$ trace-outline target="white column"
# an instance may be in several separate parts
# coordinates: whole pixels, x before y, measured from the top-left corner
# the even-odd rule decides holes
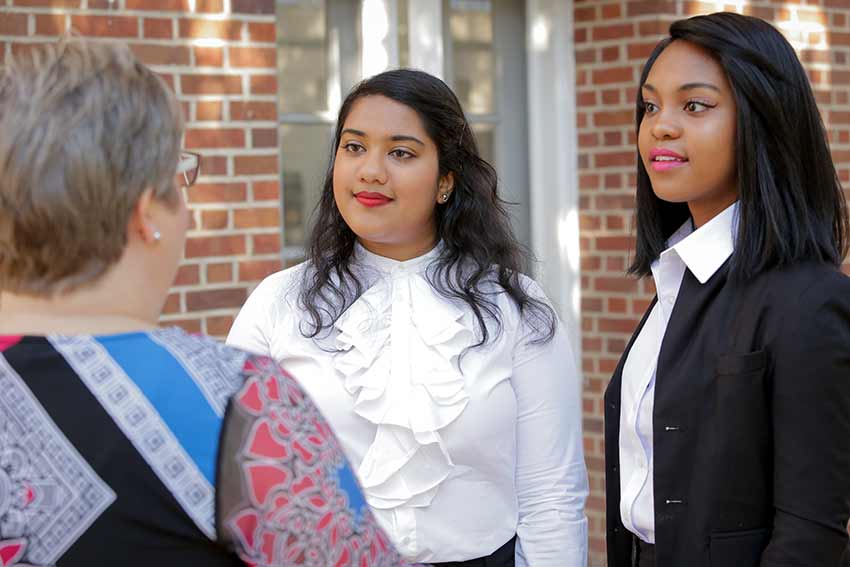
[[[398,67],[398,19],[397,0],[362,0],[361,19],[362,61],[362,76],[366,78],[389,69]]]
[[[575,49],[573,41],[573,0],[528,0],[526,4],[528,76],[529,150],[532,249],[540,262],[539,280],[557,308],[574,341],[574,348],[580,363],[580,307],[579,208],[575,75]]]
[[[413,0],[409,1],[408,16],[409,58],[411,68],[422,70],[442,79],[445,79],[443,44],[443,19],[442,0]]]

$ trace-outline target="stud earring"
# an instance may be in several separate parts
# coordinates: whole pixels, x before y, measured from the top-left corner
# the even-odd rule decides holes
[[[442,193],[440,196],[440,201],[441,203],[445,203],[448,201],[449,197],[449,193]]]
[[[162,236],[160,231],[156,230],[155,230],[152,236],[154,240],[154,241],[158,242],[160,241]]]

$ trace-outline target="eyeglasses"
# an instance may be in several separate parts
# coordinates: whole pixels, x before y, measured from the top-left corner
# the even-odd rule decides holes
[[[177,182],[184,188],[192,186],[197,180],[200,170],[201,155],[197,153],[184,151],[180,155],[176,173],[178,176],[182,174],[182,181],[178,178]]]

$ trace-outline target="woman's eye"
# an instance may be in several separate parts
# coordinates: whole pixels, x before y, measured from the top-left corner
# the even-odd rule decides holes
[[[712,107],[705,103],[697,101],[690,101],[686,103],[685,107],[685,111],[695,113],[702,112]]]
[[[389,155],[396,158],[405,159],[409,158],[414,157],[412,153],[406,150],[400,149],[396,149],[391,151]]]
[[[343,145],[343,149],[349,152],[358,152],[365,151],[365,149],[359,144],[349,142]]]
[[[644,105],[646,114],[647,113],[651,113],[656,111],[658,107],[653,103],[651,102],[645,102]]]

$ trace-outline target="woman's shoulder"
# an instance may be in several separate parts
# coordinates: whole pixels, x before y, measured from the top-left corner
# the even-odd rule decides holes
[[[850,278],[834,265],[818,262],[801,262],[790,266],[767,271],[756,279],[761,284],[755,287],[768,291],[765,295],[771,302],[795,309],[808,311],[817,308],[826,303],[838,302],[850,306]]]

